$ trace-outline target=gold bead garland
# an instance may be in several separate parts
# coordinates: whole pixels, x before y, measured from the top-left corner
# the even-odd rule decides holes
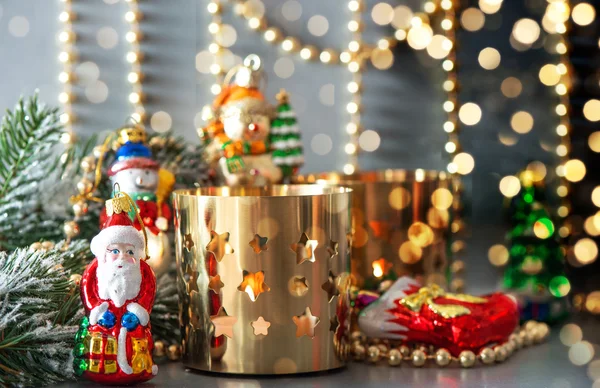
[[[540,343],[546,340],[550,332],[548,324],[529,321],[514,332],[505,343],[492,346],[485,347],[477,354],[469,350],[464,350],[456,357],[451,355],[447,349],[434,347],[429,345],[407,345],[397,341],[374,339],[367,338],[362,332],[356,331],[351,334],[352,350],[352,355],[355,361],[365,361],[373,365],[385,360],[389,366],[396,367],[404,364],[408,364],[414,367],[422,367],[431,362],[440,367],[445,367],[453,363],[465,368],[472,368],[478,363],[485,366],[503,362],[518,350],[525,347]]]

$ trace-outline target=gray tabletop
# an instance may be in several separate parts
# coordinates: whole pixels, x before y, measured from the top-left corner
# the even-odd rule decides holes
[[[419,369],[408,366],[392,368],[383,363],[377,366],[355,363],[351,363],[343,369],[326,373],[305,375],[290,377],[251,377],[229,376],[195,372],[185,369],[180,363],[170,362],[159,364],[159,375],[150,382],[139,386],[146,387],[215,387],[230,388],[237,387],[248,388],[271,387],[339,387],[346,386],[379,387],[391,386],[398,387],[477,387],[568,388],[591,387],[593,383],[587,375],[587,367],[574,365],[569,359],[568,352],[569,348],[561,343],[558,335],[563,324],[553,328],[549,340],[545,343],[518,351],[506,362],[492,366],[482,366],[471,369],[451,368],[442,369],[433,367]],[[583,329],[585,341],[587,332],[592,334],[598,322],[594,320],[587,321],[577,320],[577,324]],[[81,382],[60,385],[64,387],[94,386],[96,384]]]

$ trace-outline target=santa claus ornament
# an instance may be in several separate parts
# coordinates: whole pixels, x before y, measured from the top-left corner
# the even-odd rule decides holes
[[[172,260],[171,245],[168,233],[172,218],[172,213],[167,201],[175,181],[173,174],[166,170],[162,169],[154,159],[151,151],[146,144],[146,132],[141,126],[127,126],[119,130],[114,162],[109,166],[107,174],[112,184],[117,184],[119,188],[130,195],[138,207],[141,221],[135,220],[134,225],[138,230],[145,229],[151,265],[157,276],[160,276],[167,271]],[[101,213],[100,224],[103,225],[106,221],[107,215],[105,211]]]
[[[139,220],[140,215],[131,197],[122,192],[117,192],[113,199],[106,201],[106,221],[101,232],[91,240],[91,250],[96,257],[85,270],[80,282],[81,296],[86,314],[82,321],[75,340],[74,357],[74,369],[77,374],[96,382],[104,384],[128,384],[147,381],[157,374],[158,369],[152,359],[153,343],[149,318],[156,292],[156,281],[154,273],[146,261],[148,257],[144,230],[140,232],[129,217],[130,212]]]
[[[295,114],[291,107],[288,94],[283,90],[277,95],[278,107],[271,105],[265,98],[260,88],[265,79],[259,56],[251,55],[245,59],[243,64],[232,69],[227,76],[221,92],[214,101],[212,107],[205,110],[205,118],[210,123],[198,133],[206,145],[206,156],[215,173],[229,186],[244,185],[262,186],[289,180],[304,163],[303,150]]]

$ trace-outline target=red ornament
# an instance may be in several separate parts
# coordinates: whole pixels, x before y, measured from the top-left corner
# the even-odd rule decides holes
[[[447,293],[437,286],[422,287],[413,279],[403,276],[380,298],[359,313],[359,326],[368,337],[404,340],[408,343],[424,343],[447,349],[452,355],[457,356],[464,350],[470,350],[476,353],[487,345],[506,342],[519,324],[518,308],[514,300],[504,294],[496,293],[479,297],[469,295]]]
[[[145,240],[126,213],[129,209],[121,205],[109,207],[120,213],[111,214],[106,221],[103,230],[91,241],[91,249],[96,257],[85,270],[81,280],[81,295],[86,315],[76,338],[75,359],[76,372],[93,381],[104,384],[129,384],[147,381],[156,375],[158,369],[152,359],[153,343],[149,318],[153,306],[156,290],[156,280],[153,271],[145,261]],[[122,196],[109,201],[123,201]]]

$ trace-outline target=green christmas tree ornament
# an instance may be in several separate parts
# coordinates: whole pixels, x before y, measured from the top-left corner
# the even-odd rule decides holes
[[[503,286],[514,294],[518,300],[522,320],[534,319],[550,323],[558,321],[567,315],[567,295],[570,289],[569,281],[565,276],[564,258],[565,254],[556,232],[557,228],[548,209],[543,180],[534,180],[530,170],[525,170],[519,174],[521,184],[521,190],[516,196],[512,198],[508,207],[508,213],[511,229],[507,235],[509,258],[503,277]]]

